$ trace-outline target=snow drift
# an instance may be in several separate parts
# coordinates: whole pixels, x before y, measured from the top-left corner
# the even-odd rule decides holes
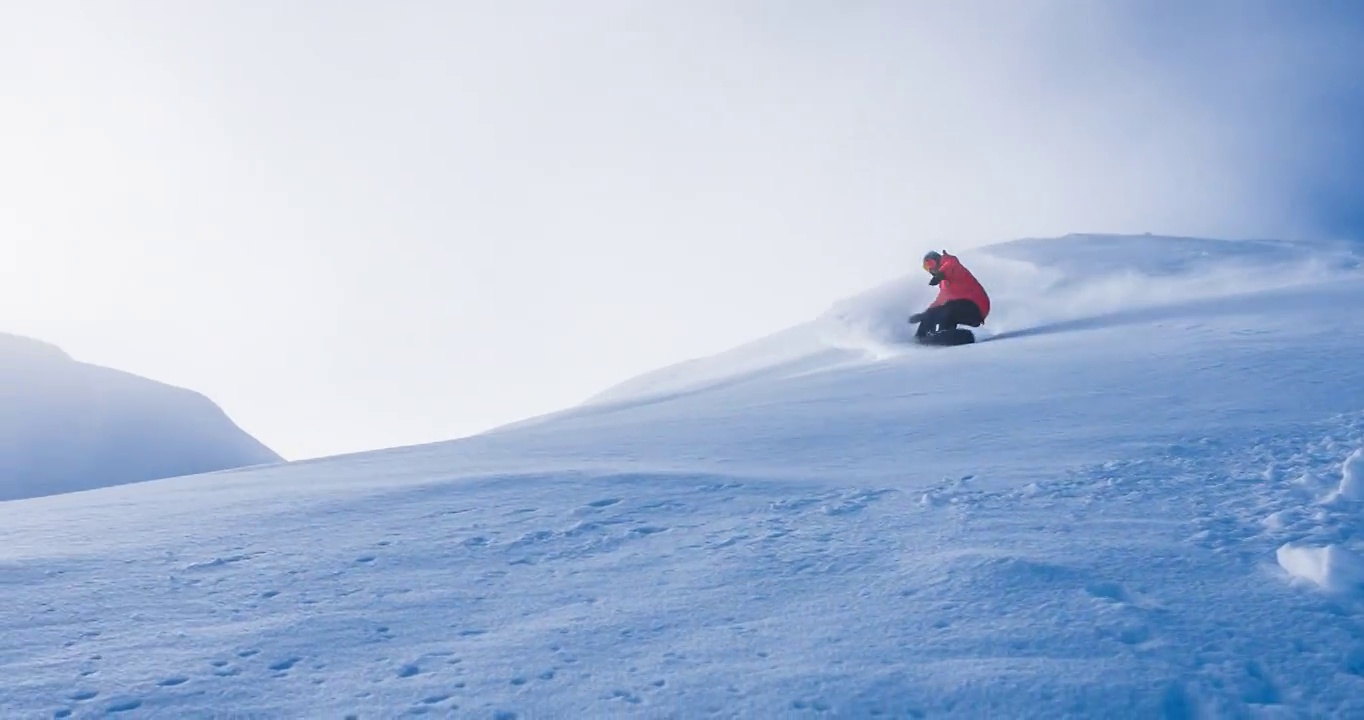
[[[933,295],[917,271],[747,346],[633,379],[578,407],[457,441],[0,504],[0,673],[3,716],[323,717],[1352,717],[1364,715],[1364,595],[1357,584],[1364,518],[1354,497],[1364,432],[1364,320],[1364,292],[1354,255],[1332,246],[1168,238],[1080,236],[1009,243],[959,254],[992,293],[996,308],[977,345],[925,349],[900,342],[905,318]]]
[[[236,426],[215,404],[199,394],[107,368],[76,362],[59,348],[31,339],[0,333],[0,502],[280,461],[280,457]]]
[[[1294,576],[1311,582],[1325,589],[1340,592],[1357,592],[1364,588],[1364,560],[1350,551],[1337,545],[1321,547],[1301,546],[1289,543],[1280,547],[1276,554],[1277,559],[1287,572]]]
[[[1352,454],[1346,461],[1342,469],[1342,477],[1336,496],[1349,501],[1364,503],[1364,447]]]

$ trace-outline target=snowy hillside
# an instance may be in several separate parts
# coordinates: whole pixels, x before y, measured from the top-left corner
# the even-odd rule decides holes
[[[0,701],[0,717],[203,717],[215,712],[281,717],[1157,717],[1347,717],[1364,715],[1364,322],[1364,274],[1350,248],[1169,238],[1080,236],[1016,242],[959,254],[990,290],[996,309],[974,346],[926,349],[904,344],[905,318],[933,297],[920,272],[838,304],[822,317],[713,358],[699,359],[621,384],[583,405],[465,440],[0,504]]]
[[[217,406],[199,394],[110,369],[76,362],[60,349],[39,341],[0,333],[0,475],[0,501],[34,497],[278,461],[280,457],[238,428]]]

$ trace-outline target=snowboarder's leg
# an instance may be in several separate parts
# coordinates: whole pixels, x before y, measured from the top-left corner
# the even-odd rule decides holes
[[[945,305],[928,308],[922,315],[921,320],[916,331],[916,338],[922,338],[932,332],[935,332],[942,321],[945,309]]]
[[[968,329],[958,328],[958,324],[979,327],[983,322],[979,308],[975,303],[969,300],[960,299],[947,302],[925,314],[916,336],[918,342],[936,345],[960,345],[974,342],[974,334]]]
[[[927,336],[956,331],[958,324],[979,327],[983,322],[979,307],[973,302],[964,298],[947,302],[942,305],[927,309],[922,316],[914,337],[921,340]]]
[[[946,317],[943,323],[943,330],[955,330],[958,324],[967,325],[974,327],[978,327],[983,324],[983,319],[979,308],[973,301],[965,299],[951,300],[942,306],[946,312]]]
[[[915,338],[922,338],[928,334],[931,328],[936,326],[936,323],[926,314],[920,321],[915,333]]]

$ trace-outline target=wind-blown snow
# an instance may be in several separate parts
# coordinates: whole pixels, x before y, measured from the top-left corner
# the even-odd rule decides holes
[[[41,496],[280,461],[280,457],[238,428],[217,406],[201,395],[107,368],[76,362],[60,349],[36,340],[0,333],[0,463],[0,501]]]
[[[1364,446],[1364,362],[1364,318],[1337,309],[1364,307],[1364,287],[1356,258],[1339,248],[1181,239],[1078,237],[1010,243],[960,255],[991,291],[997,309],[974,346],[925,349],[896,342],[934,290],[915,272],[748,346],[629,381],[578,407],[459,441],[0,504],[0,673],[0,715],[266,716],[649,717],[1349,717],[1364,714],[1364,598],[1351,573],[1364,549],[1360,504],[1338,496],[1347,459]]]
[[[1074,235],[1063,238],[1016,240],[964,254],[963,261],[981,278],[992,298],[993,312],[983,327],[973,330],[978,339],[1046,334],[1142,324],[1193,315],[1236,313],[1240,295],[1296,288],[1334,278],[1353,277],[1360,265],[1360,257],[1350,244],[1097,235]],[[937,290],[927,286],[928,276],[918,270],[835,305],[821,317],[721,355],[690,361],[633,379],[594,397],[592,403],[614,403],[630,397],[662,395],[740,381],[749,376],[797,375],[816,368],[869,359],[881,360],[920,350],[907,346],[915,329],[906,318],[929,304]]]

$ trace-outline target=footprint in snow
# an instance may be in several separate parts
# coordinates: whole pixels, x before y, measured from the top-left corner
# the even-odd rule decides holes
[[[115,714],[132,711],[141,707],[142,703],[139,699],[124,699],[116,702],[110,705],[106,714]]]
[[[70,695],[69,698],[74,701],[81,702],[92,699],[98,695],[98,691],[92,690],[81,690]]]
[[[231,667],[229,661],[221,659],[210,660],[210,665],[214,668],[212,671],[213,675],[220,677],[229,677],[239,675],[241,671],[237,668]]]
[[[188,682],[188,678],[183,676],[172,676],[174,677],[169,677],[157,682],[157,685],[163,687],[171,687],[180,685]]]
[[[1090,594],[1094,597],[1122,603],[1129,602],[1131,596],[1122,585],[1115,582],[1101,581],[1088,584],[1085,589]]]
[[[274,663],[269,666],[269,669],[276,671],[285,671],[289,670],[297,664],[301,658],[293,657],[280,660]]]
[[[729,537],[711,546],[715,549],[726,548],[732,546],[742,541],[750,539],[749,535],[740,533]]]
[[[588,503],[588,506],[594,508],[599,508],[597,509],[608,507],[617,504],[622,501],[618,498],[606,498],[597,500]]]

